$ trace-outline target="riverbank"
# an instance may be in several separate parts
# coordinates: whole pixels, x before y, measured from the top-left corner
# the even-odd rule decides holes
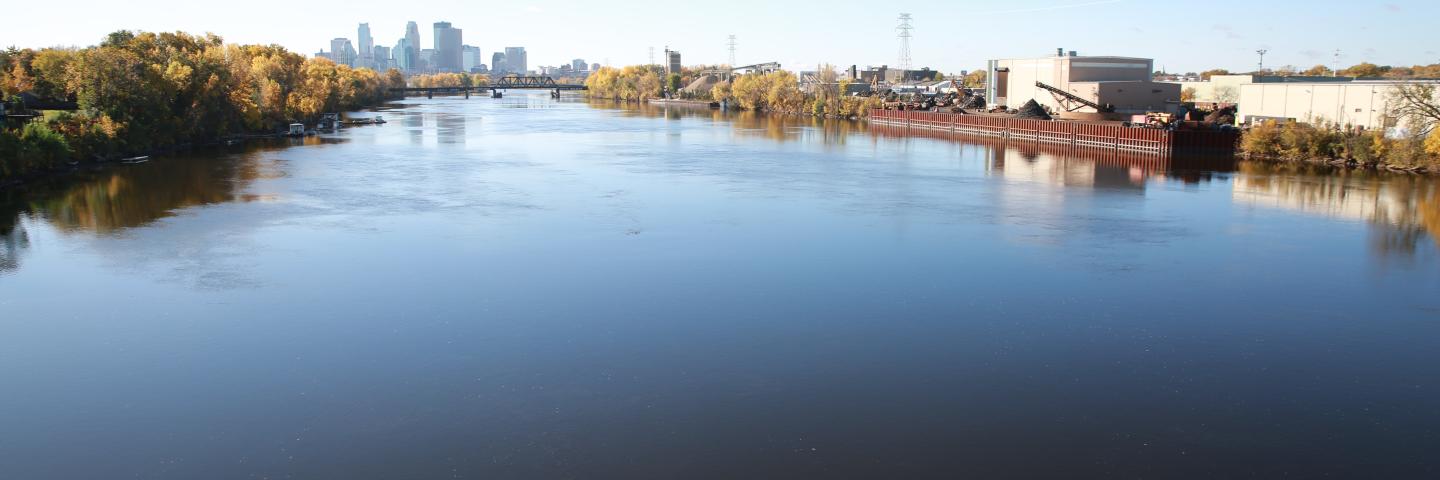
[[[388,102],[390,88],[405,86],[405,77],[397,70],[382,72],[337,64],[324,58],[310,58],[274,45],[229,45],[216,35],[119,31],[109,35],[98,45],[81,49],[57,48],[0,51],[0,98],[10,99],[25,94],[30,98],[67,100],[75,111],[47,112],[43,119],[15,119],[0,128],[0,183],[60,170],[75,162],[99,163],[120,158],[162,154],[173,149],[218,143],[247,136],[275,134],[294,122],[311,123],[325,113],[358,110]],[[10,101],[7,110],[25,111],[23,100]]]

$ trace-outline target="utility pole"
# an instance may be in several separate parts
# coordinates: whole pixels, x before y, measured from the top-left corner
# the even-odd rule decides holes
[[[728,65],[732,68],[736,67],[736,36],[732,34],[728,36],[728,48],[729,54],[728,61]]]
[[[1267,52],[1268,54],[1268,49],[1260,49],[1256,51],[1259,56],[1259,67],[1256,73],[1260,74],[1264,71],[1263,62],[1264,57]]]
[[[900,24],[896,27],[897,33],[897,37],[900,41],[899,62],[898,66],[900,70],[905,71],[911,69],[911,59],[910,42],[912,35],[913,26],[911,25],[912,17],[910,13],[901,13],[899,19]]]

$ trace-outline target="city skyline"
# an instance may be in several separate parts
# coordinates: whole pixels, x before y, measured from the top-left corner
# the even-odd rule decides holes
[[[737,36],[738,64],[777,61],[796,69],[824,62],[839,66],[898,65],[895,19],[906,7],[882,14],[871,4],[849,1],[825,2],[827,23],[845,25],[844,29],[791,23],[786,18],[805,18],[806,3],[771,6],[750,0],[736,0],[735,8],[705,16],[649,13],[647,8],[617,8],[563,0],[538,6],[489,11],[443,8],[444,12],[382,21],[376,16],[345,14],[315,4],[283,5],[293,13],[275,19],[270,7],[224,15],[199,15],[206,7],[165,0],[140,0],[124,5],[82,0],[80,7],[99,12],[76,22],[43,26],[30,24],[8,27],[0,45],[21,47],[88,46],[116,30],[213,32],[235,43],[279,44],[307,55],[341,33],[359,47],[355,26],[368,22],[375,45],[390,45],[404,35],[404,21],[428,25],[441,20],[472,28],[464,43],[481,47],[485,55],[509,45],[526,45],[533,53],[530,65],[564,65],[576,56],[607,60],[610,65],[645,64],[650,48],[658,52],[665,46],[686,52],[687,65],[727,63],[728,34]],[[1266,66],[1331,64],[1338,49],[1341,63],[1426,64],[1440,61],[1440,48],[1414,41],[1412,32],[1422,31],[1440,7],[1423,1],[1397,1],[1361,10],[1334,1],[1250,3],[1224,0],[1207,5],[1205,14],[1187,5],[1123,0],[1077,1],[976,2],[963,8],[969,16],[989,19],[959,27],[946,16],[914,10],[912,56],[915,65],[950,71],[980,68],[988,59],[1044,56],[1058,47],[1087,54],[1155,58],[1156,68],[1178,73],[1221,67],[1237,71],[1255,68],[1258,49],[1267,50]],[[384,10],[386,3],[362,0],[346,7],[356,12]],[[741,15],[750,5],[775,14],[757,19]],[[21,17],[41,13],[36,6],[19,6]],[[613,23],[647,25],[642,29],[608,27]],[[1107,27],[1099,28],[1085,18],[1105,19]],[[1343,16],[1323,14],[1340,9],[1354,10]],[[435,39],[429,37],[420,48],[430,47]],[[1288,18],[1284,26],[1269,19]]]

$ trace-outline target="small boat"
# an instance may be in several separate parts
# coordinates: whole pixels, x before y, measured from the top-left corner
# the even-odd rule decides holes
[[[149,156],[138,156],[136,157],[132,157],[121,159],[119,163],[126,164],[138,164],[148,162],[150,158]]]

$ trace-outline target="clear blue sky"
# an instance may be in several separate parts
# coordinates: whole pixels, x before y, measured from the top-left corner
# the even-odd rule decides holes
[[[1440,1],[1343,2],[1339,1],[1248,1],[1030,0],[903,2],[739,0],[707,2],[587,1],[557,0],[501,9],[487,8],[484,0],[347,1],[343,2],[287,1],[218,2],[163,0],[69,0],[60,4],[20,0],[5,10],[27,21],[7,21],[0,29],[0,46],[34,47],[96,44],[108,31],[124,30],[212,32],[238,43],[277,43],[308,55],[326,47],[333,36],[355,39],[357,23],[368,22],[378,45],[394,46],[409,19],[420,24],[424,47],[432,46],[431,23],[444,19],[463,29],[465,43],[479,46],[487,63],[492,52],[506,46],[526,46],[532,66],[561,64],[578,57],[588,61],[620,65],[646,62],[649,46],[658,52],[668,45],[683,53],[685,64],[726,62],[726,36],[737,35],[739,63],[779,61],[792,69],[807,69],[819,62],[863,66],[897,63],[896,18],[901,11],[914,14],[913,63],[949,72],[982,67],[986,59],[1048,55],[1058,46],[1084,54],[1147,57],[1172,72],[1198,71],[1207,68],[1254,69],[1257,49],[1267,48],[1266,66],[1330,64],[1335,49],[1342,49],[1341,63],[1424,64],[1440,62],[1440,42],[1434,41]]]

